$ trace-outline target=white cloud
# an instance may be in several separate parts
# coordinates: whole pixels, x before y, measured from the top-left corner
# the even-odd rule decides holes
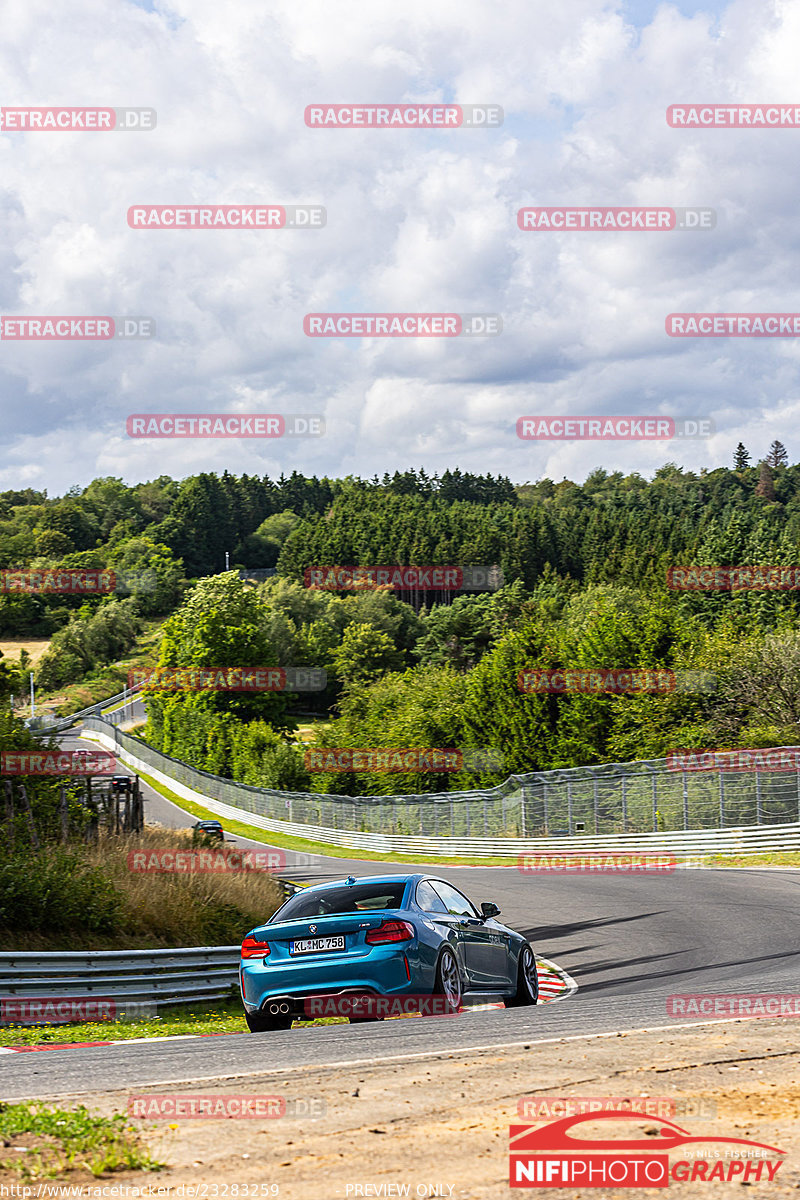
[[[131,479],[212,469],[365,474],[414,465],[508,472],[514,479],[584,475],[595,466],[650,471],[669,458],[695,468],[727,462],[739,439],[758,457],[775,435],[789,445],[798,404],[797,346],[792,340],[671,340],[663,323],[670,311],[798,311],[797,130],[671,130],[664,116],[670,102],[719,100],[800,102],[795,59],[800,9],[781,0],[631,5],[607,0],[511,0],[498,8],[467,0],[344,8],[312,0],[154,1],[153,5],[76,0],[63,13],[40,0],[7,0],[0,60],[6,104],[150,106],[159,112],[154,133],[2,133],[0,304],[3,314],[151,315],[158,326],[154,342],[0,344],[0,487],[35,480],[53,494],[103,473]],[[517,416],[532,412],[712,416],[720,432],[709,442],[663,445],[522,444],[513,433]],[[131,441],[123,431],[128,412],[249,411],[324,412],[326,438],[284,443]],[[497,312],[505,319],[501,337],[447,341],[311,340],[301,330],[305,312],[327,310]],[[307,103],[423,100],[502,104],[506,125],[496,130],[420,131],[307,129],[302,116]],[[711,233],[521,233],[515,215],[522,204],[712,205],[719,223]],[[329,216],[323,231],[131,230],[125,220],[130,204],[201,203],[323,203]]]

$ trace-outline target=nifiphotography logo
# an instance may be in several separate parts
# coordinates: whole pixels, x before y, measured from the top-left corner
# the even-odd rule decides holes
[[[609,1121],[642,1123],[642,1114],[631,1111],[629,1101],[620,1100],[620,1108],[567,1116],[540,1126],[510,1125],[510,1186],[560,1188],[592,1187],[643,1188],[668,1187],[671,1182],[734,1182],[742,1184],[773,1181],[787,1153],[770,1145],[746,1139],[705,1134],[695,1136],[668,1119],[658,1117],[658,1131],[653,1137],[633,1129],[603,1138],[581,1135],[580,1125]]]

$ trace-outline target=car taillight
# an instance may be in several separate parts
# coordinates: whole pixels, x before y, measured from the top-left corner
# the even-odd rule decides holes
[[[385,920],[376,928],[368,931],[365,936],[365,941],[370,944],[380,944],[401,942],[415,938],[415,930],[411,924],[402,920]]]
[[[246,937],[243,942],[241,948],[241,955],[242,959],[264,957],[270,955],[270,950],[269,943],[259,941],[251,937]]]

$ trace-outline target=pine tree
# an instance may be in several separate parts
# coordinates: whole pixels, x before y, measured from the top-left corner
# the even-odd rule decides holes
[[[750,455],[741,441],[736,448],[734,456],[734,469],[737,471],[744,471],[750,464]]]
[[[775,469],[779,467],[788,465],[788,454],[783,444],[779,440],[774,440],[771,444],[765,461],[770,468]]]

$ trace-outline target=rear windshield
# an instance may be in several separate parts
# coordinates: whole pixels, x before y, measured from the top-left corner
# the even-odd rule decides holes
[[[401,907],[406,884],[405,879],[394,883],[365,883],[326,889],[322,891],[301,891],[292,897],[269,922],[298,918],[318,917],[326,915],[385,909],[396,909]]]

